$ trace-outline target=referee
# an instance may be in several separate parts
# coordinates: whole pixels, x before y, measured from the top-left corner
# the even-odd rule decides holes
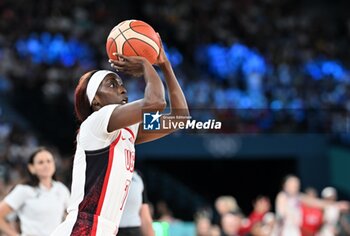
[[[118,236],[155,236],[152,226],[152,222],[153,222],[149,207],[148,200],[146,193],[145,186],[139,172],[135,171],[133,174],[132,181],[128,196],[124,210],[119,227]]]

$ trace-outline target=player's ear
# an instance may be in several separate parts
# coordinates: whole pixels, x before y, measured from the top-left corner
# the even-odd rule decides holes
[[[100,109],[101,108],[101,104],[98,102],[96,98],[94,98],[92,102],[92,107],[93,111],[96,111]]]

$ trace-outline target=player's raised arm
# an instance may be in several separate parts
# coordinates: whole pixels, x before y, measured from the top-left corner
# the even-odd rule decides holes
[[[171,64],[166,55],[162,45],[161,44],[160,54],[158,59],[157,64],[161,69],[164,75],[166,83],[168,90],[168,94],[170,102],[170,114],[166,115],[177,117],[189,117],[189,111],[186,99],[177,79],[172,68]],[[140,125],[138,135],[136,142],[137,144],[146,142],[154,140],[160,138],[169,134],[176,130],[175,128],[171,128],[166,130],[162,130],[157,132],[144,131],[142,125]],[[183,119],[177,119],[173,122],[182,122],[188,120],[185,118]]]
[[[157,73],[151,64],[144,58],[135,56],[133,57],[128,57],[118,54],[119,60],[112,60],[110,61],[113,67],[118,71],[134,76],[138,76],[143,75],[146,83],[144,98],[133,102],[127,103],[127,92],[119,76],[113,73],[109,77],[107,74],[100,84],[95,96],[92,100],[91,106],[94,111],[98,110],[104,106],[110,104],[122,104],[114,109],[108,123],[108,132],[110,132],[141,122],[143,110],[156,111],[165,109],[166,104],[163,85]],[[95,82],[90,80],[88,84]],[[94,74],[91,78],[94,79]]]

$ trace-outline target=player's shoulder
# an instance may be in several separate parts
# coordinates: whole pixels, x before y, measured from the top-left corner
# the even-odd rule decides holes
[[[120,104],[111,104],[109,105],[103,106],[102,108],[97,111],[93,112],[88,118],[81,123],[80,127],[80,131],[87,129],[90,129],[91,127],[96,125],[96,122],[100,122],[104,120],[108,120],[114,110]]]
[[[87,123],[90,121],[100,117],[108,114],[110,115],[117,106],[118,108],[119,104],[110,104],[105,106],[104,106],[97,111],[93,112],[90,116],[88,116],[86,120],[82,122],[82,124]]]
[[[111,110],[113,111],[116,107],[120,106],[120,104],[108,104],[110,105],[106,105],[101,108],[97,111],[93,112],[90,116],[94,115],[96,116],[98,114],[105,113]]]

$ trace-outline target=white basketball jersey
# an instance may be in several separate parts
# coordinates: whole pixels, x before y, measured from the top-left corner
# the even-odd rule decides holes
[[[74,159],[70,204],[68,208],[68,215],[66,221],[53,235],[66,235],[79,236],[83,235],[102,236],[116,235],[121,217],[127,197],[134,169],[135,155],[135,150],[134,145],[138,129],[138,124],[109,133],[108,134],[107,128],[110,117],[113,111],[117,105],[107,105],[91,115],[82,123],[77,139],[77,147]]]

